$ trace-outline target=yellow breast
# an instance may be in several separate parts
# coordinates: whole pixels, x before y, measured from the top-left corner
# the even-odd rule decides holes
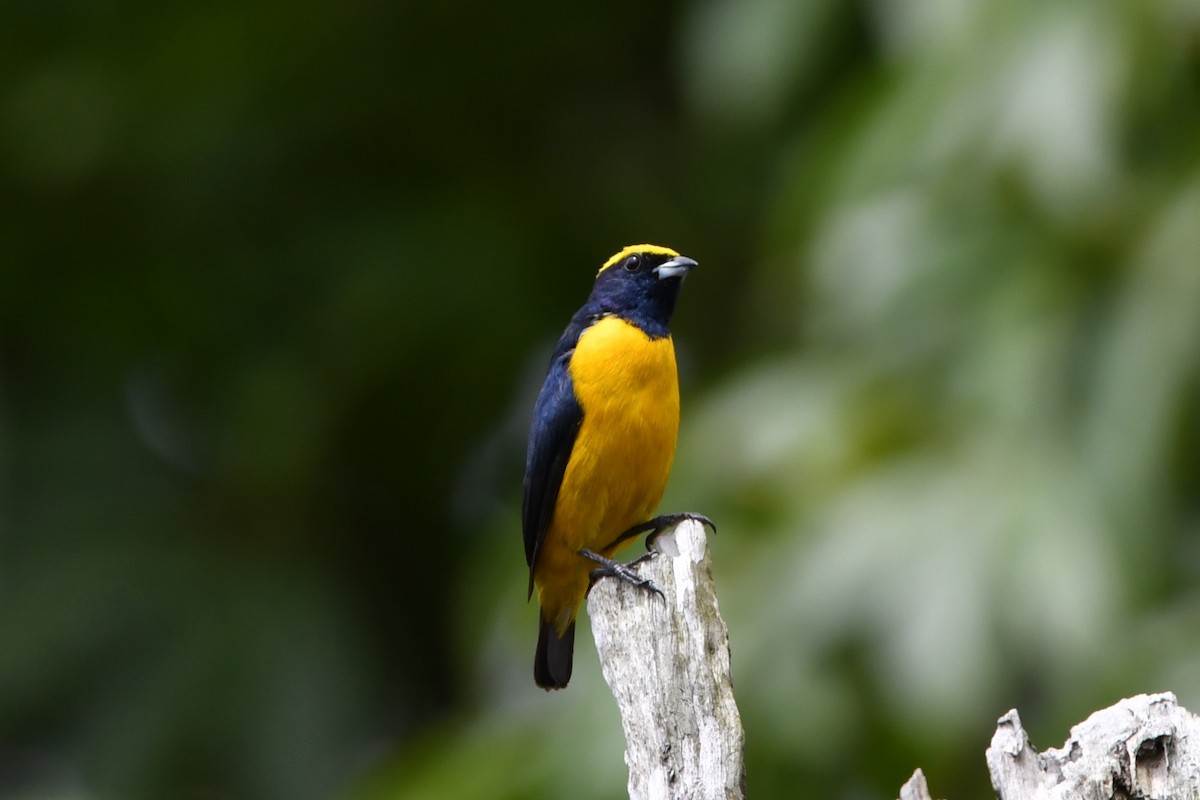
[[[662,497],[673,462],[679,423],[679,398],[677,368],[671,338],[652,339],[636,327],[616,317],[607,317],[590,326],[581,336],[571,360],[570,371],[577,399],[583,411],[583,420],[556,505],[556,525],[570,539],[581,538],[577,545],[600,549],[629,527],[650,518]]]
[[[571,625],[589,582],[589,574],[596,564],[578,555],[581,547],[611,556],[634,540],[610,547],[615,538],[635,525],[652,518],[665,489],[673,461],[679,422],[678,378],[673,346],[669,337],[652,339],[631,324],[611,316],[596,322],[581,335],[570,362],[570,375],[584,416],[562,482],[548,530],[533,573],[544,617],[554,623],[560,635]]]

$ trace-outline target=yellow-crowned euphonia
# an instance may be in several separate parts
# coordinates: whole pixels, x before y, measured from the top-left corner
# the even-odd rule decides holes
[[[547,375],[534,408],[527,453],[522,518],[530,597],[536,587],[542,612],[533,672],[537,685],[547,689],[566,687],[571,675],[576,613],[593,580],[600,575],[614,575],[654,590],[626,566],[611,558],[644,531],[653,536],[685,517],[713,524],[700,514],[677,514],[651,518],[664,492],[673,461],[679,422],[679,394],[676,362],[669,324],[683,279],[698,263],[666,247],[643,244],[625,247],[602,265],[588,300],[573,317],[554,350]]]

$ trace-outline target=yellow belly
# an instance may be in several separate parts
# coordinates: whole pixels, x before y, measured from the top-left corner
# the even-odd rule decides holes
[[[679,422],[679,402],[677,370],[671,338],[652,339],[635,327],[613,316],[596,322],[582,334],[571,360],[570,372],[583,417],[534,574],[544,615],[554,621],[560,632],[571,622],[586,590],[589,572],[598,565],[577,555],[581,547],[611,556],[631,541],[614,548],[607,547],[619,534],[652,517],[664,492],[673,462]]]

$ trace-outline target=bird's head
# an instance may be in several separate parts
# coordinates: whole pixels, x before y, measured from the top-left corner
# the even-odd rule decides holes
[[[591,296],[603,309],[634,322],[648,332],[656,335],[665,334],[683,279],[698,262],[669,248],[648,244],[627,246],[607,260],[598,273]]]

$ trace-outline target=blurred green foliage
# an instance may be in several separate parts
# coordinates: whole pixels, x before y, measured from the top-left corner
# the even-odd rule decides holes
[[[747,737],[751,795],[890,798],[918,764],[940,797],[988,796],[982,753],[998,715],[1017,706],[1040,747],[1061,743],[1070,724],[1125,694],[1169,689],[1200,711],[1200,9],[1194,0],[1003,1],[698,0],[669,5],[283,3],[166,4],[14,1],[0,9],[0,632],[0,797],[507,798],[620,796],[625,783],[620,724],[585,634],[570,689],[546,696],[531,684],[535,610],[527,604],[517,521],[525,426],[549,348],[609,253],[635,240],[667,243],[701,260],[676,313],[686,418],[667,508],[705,511],[722,526],[712,546]]]

